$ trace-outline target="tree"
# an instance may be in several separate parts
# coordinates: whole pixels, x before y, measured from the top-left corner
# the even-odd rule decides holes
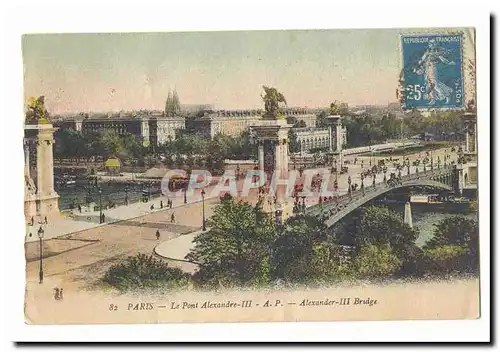
[[[104,146],[104,151],[106,155],[105,154],[106,157],[113,156],[119,156],[124,151],[123,149],[121,140],[119,134],[112,130],[107,130],[103,133],[102,138],[102,139]]]
[[[382,245],[374,245],[370,244],[362,247],[359,253],[354,260],[354,265],[357,275],[362,278],[368,278],[372,279],[375,278],[388,277],[395,274],[400,269],[402,262],[392,250],[390,246],[386,244]]]
[[[417,231],[405,224],[401,215],[386,207],[370,206],[361,210],[361,218],[357,225],[353,234],[354,244],[360,248],[369,245],[389,245],[395,250],[404,248],[407,245],[413,245],[418,235]]]
[[[357,255],[367,246],[374,245],[378,247],[389,246],[401,262],[400,270],[398,274],[404,276],[422,274],[425,268],[424,252],[414,244],[418,234],[417,229],[413,229],[404,223],[402,216],[394,211],[386,207],[370,206],[368,207],[354,211],[351,216],[340,223],[335,232],[335,236],[340,244],[354,247],[355,255]]]
[[[469,266],[467,262],[468,262],[467,251],[463,246],[455,245],[444,245],[431,249],[427,249],[426,253],[432,262],[431,270],[436,273],[445,274],[456,272],[461,272]]]
[[[211,230],[201,233],[195,237],[194,242],[195,246],[187,256],[186,259],[199,264],[199,270],[195,273],[194,278],[203,285],[214,287],[221,283],[225,285],[251,285],[267,283],[269,278],[270,247],[276,236],[276,227],[271,217],[258,206],[254,207],[245,202],[235,202],[231,196],[226,196],[221,199],[221,203],[215,207],[213,216],[207,221],[207,225]]]
[[[188,284],[190,276],[177,268],[170,268],[167,263],[144,254],[137,254],[139,255],[129,257],[124,261],[118,264],[111,266],[106,272],[103,279],[104,282],[121,291],[128,291],[140,289],[165,288],[174,288],[183,287]]]
[[[315,217],[303,215],[300,215],[287,220],[273,247],[272,274],[275,279],[282,279],[289,282],[305,282],[317,279],[319,277],[324,278],[324,270],[318,271],[319,264],[315,253],[322,250],[316,247],[326,240],[326,228],[323,223]],[[331,268],[331,263],[327,262],[327,268]]]
[[[120,137],[123,149],[129,157],[138,158],[144,156],[144,149],[141,145],[138,140],[133,134],[129,133],[126,133]]]
[[[81,133],[73,129],[63,129],[56,132],[54,136],[56,140],[55,147],[55,155],[58,157],[78,157],[85,156],[87,152],[85,145],[85,140]]]
[[[97,132],[88,132],[83,136],[84,138],[85,148],[88,152],[88,156],[104,156],[105,152],[105,145],[101,134]]]
[[[427,251],[441,248],[441,251],[435,252],[427,252],[432,254],[435,253],[441,254],[446,250],[442,247],[451,246],[459,247],[465,250],[467,258],[466,262],[462,267],[466,269],[474,271],[477,270],[479,263],[479,237],[478,224],[477,220],[469,219],[462,216],[455,216],[441,220],[435,225],[434,236],[426,242],[423,248]],[[450,248],[448,248],[446,253],[451,252]],[[455,247],[455,253],[458,253],[456,249]]]
[[[472,251],[477,252],[478,248],[478,224],[476,220],[466,218],[463,216],[455,216],[441,220],[435,225],[435,229],[432,238],[425,243],[424,248],[427,249],[431,249],[446,245],[456,245],[470,248]]]

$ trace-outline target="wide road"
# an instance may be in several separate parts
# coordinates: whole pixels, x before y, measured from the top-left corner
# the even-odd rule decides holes
[[[28,289],[40,290],[50,292],[55,287],[63,287],[69,292],[88,288],[97,283],[109,266],[121,259],[140,252],[150,254],[158,243],[156,239],[156,230],[160,230],[161,236],[160,241],[176,238],[180,235],[198,230],[202,225],[202,203],[194,203],[170,210],[165,210],[152,213],[133,219],[82,231],[67,238],[45,241],[44,246],[47,254],[54,254],[43,260],[43,265],[45,277],[42,285],[38,284],[38,274],[40,262],[37,257],[39,247],[37,242],[26,243],[27,261],[27,283]],[[211,216],[216,200],[211,198],[205,202],[205,209],[207,217]],[[176,223],[170,223],[170,216],[173,211],[176,215]]]

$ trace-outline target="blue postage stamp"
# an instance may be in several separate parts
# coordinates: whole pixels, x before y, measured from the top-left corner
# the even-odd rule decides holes
[[[444,34],[442,35],[405,35],[401,36],[403,60],[403,85],[404,97],[403,105],[406,109],[417,108],[461,108],[464,104],[464,88],[462,64],[462,34]]]

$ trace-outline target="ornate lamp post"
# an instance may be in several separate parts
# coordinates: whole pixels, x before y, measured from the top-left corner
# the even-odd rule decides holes
[[[129,189],[127,184],[124,189],[125,193],[125,204],[128,205],[128,191]]]
[[[90,183],[89,183],[87,191],[86,201],[87,205],[87,208],[90,208],[90,203],[92,199],[92,193]]]
[[[382,170],[383,172],[384,177],[383,178],[383,182],[385,183],[387,182],[387,178],[386,175],[388,168],[387,170],[387,166],[384,165]]]
[[[102,210],[102,189],[100,188],[98,189],[99,197],[99,206],[100,216],[99,223],[101,224],[103,223],[102,218],[103,213]]]
[[[206,227],[205,210],[205,195],[206,193],[204,189],[203,188],[201,192],[202,200],[202,230],[205,231],[206,231]]]
[[[43,222],[39,221],[40,226],[38,230],[40,257],[39,277],[39,284],[42,284],[44,275],[43,272],[43,241],[44,233]]]
[[[239,163],[236,168],[236,181],[239,181],[240,177],[240,168]]]
[[[363,191],[363,195],[364,193],[364,178],[365,178],[364,174],[361,174],[361,188]]]
[[[463,164],[465,160],[464,159],[464,153],[462,148],[461,145],[458,149],[458,158],[457,162],[459,165]]]
[[[185,185],[184,188],[184,204],[187,204],[187,185]]]
[[[373,180],[372,182],[373,188],[375,188],[376,180],[376,175],[374,172],[372,175]]]
[[[348,179],[348,194],[351,195],[351,182],[352,184],[351,176],[349,176]]]

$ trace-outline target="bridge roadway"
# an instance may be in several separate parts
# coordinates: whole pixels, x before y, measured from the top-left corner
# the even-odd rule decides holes
[[[421,171],[417,173],[415,172],[402,176],[400,182],[390,184],[383,182],[376,182],[374,186],[371,178],[365,179],[363,190],[359,188],[351,193],[345,192],[340,193],[334,200],[318,203],[305,209],[307,214],[324,218],[326,226],[330,227],[352,211],[369,201],[391,190],[401,188],[412,186],[428,186],[439,189],[448,190],[452,190],[451,181],[451,177],[445,178],[452,175],[453,166],[448,164],[447,166],[435,167],[431,170],[429,169],[425,172]],[[440,176],[443,180],[438,180]]]

